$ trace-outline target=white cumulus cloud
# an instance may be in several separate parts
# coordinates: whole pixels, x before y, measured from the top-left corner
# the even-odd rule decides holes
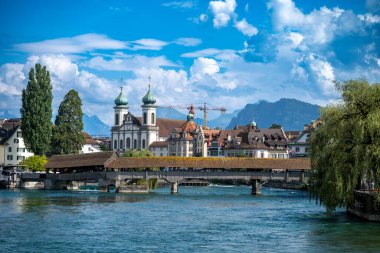
[[[195,59],[193,64],[190,69],[190,72],[193,80],[200,80],[204,75],[208,75],[213,76],[214,74],[219,72],[220,70],[218,63],[214,59],[201,57],[196,59]]]
[[[213,22],[214,27],[218,28],[227,26],[231,18],[234,14],[237,5],[235,0],[227,0],[223,1],[210,1],[209,6],[209,8],[213,14],[214,15]]]
[[[235,22],[234,27],[245,35],[251,37],[254,35],[256,35],[258,33],[258,29],[252,25],[247,22],[246,19],[243,19],[243,20]]]

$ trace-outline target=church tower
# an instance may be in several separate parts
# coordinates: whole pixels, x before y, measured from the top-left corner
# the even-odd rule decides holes
[[[156,99],[152,93],[150,83],[150,77],[149,79],[149,87],[148,91],[144,97],[142,99],[143,105],[141,106],[142,108],[142,118],[141,125],[142,123],[141,141],[141,145],[142,149],[150,148],[149,147],[149,146],[152,142],[160,140],[159,139],[159,128],[157,124],[156,105],[155,107]]]
[[[149,85],[149,89],[146,95],[144,96],[142,100],[143,104],[141,107],[142,107],[142,125],[145,126],[156,126],[157,122],[156,121],[156,106],[154,105],[156,101],[156,98],[152,95],[150,84]]]
[[[113,103],[115,103],[114,112],[114,126],[121,126],[123,123],[123,121],[128,113],[128,101],[126,97],[123,93],[123,89],[124,88],[120,87],[121,89],[120,93]]]

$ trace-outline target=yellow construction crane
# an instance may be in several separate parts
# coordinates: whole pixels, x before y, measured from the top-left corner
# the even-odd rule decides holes
[[[185,109],[189,110],[196,109],[202,111],[203,111],[203,128],[207,128],[207,117],[208,111],[212,110],[217,111],[221,111],[219,112],[224,113],[226,112],[226,108],[224,107],[217,107],[204,103],[203,106],[184,105],[158,105],[157,107],[167,108],[180,109]]]

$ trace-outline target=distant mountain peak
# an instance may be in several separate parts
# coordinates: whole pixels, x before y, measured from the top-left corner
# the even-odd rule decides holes
[[[304,125],[317,118],[319,114],[320,106],[312,104],[295,99],[289,98],[283,98],[275,102],[268,102],[263,100],[254,104],[247,104],[236,116],[232,118],[230,124],[228,125],[228,129],[232,129],[235,125],[245,125],[254,119],[258,126],[262,128],[268,128],[274,123],[279,124],[286,130],[302,130]]]
[[[110,126],[106,124],[102,121],[95,115],[90,116],[84,113],[83,115],[83,119],[84,131],[93,136],[110,136]]]

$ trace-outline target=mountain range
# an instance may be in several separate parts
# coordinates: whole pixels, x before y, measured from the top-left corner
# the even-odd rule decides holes
[[[304,125],[309,123],[313,120],[317,119],[319,115],[320,106],[304,102],[294,99],[288,99],[284,98],[274,102],[261,101],[254,104],[247,104],[236,116],[232,118],[227,128],[231,129],[238,125],[246,125],[254,120],[259,128],[268,128],[274,123],[281,125],[286,130],[302,130]]]

